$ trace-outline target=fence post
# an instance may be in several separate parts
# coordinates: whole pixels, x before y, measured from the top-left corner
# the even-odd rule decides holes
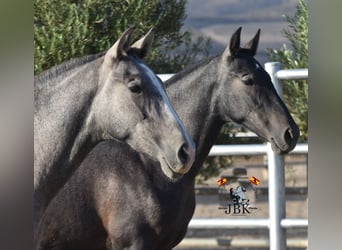
[[[284,161],[283,156],[274,153],[272,149],[270,144],[268,144],[268,182],[269,186],[268,190],[269,202],[269,230],[270,250],[286,250],[286,233],[285,229],[281,227],[281,222],[285,217],[285,200],[285,176]],[[276,90],[280,97],[282,97],[282,86],[280,82],[275,75],[276,72],[281,69],[281,63],[277,62],[269,62],[265,64],[265,69],[269,74]]]

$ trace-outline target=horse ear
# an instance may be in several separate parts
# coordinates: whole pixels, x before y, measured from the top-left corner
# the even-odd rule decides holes
[[[127,51],[129,47],[132,34],[133,34],[134,28],[128,28],[115,43],[107,52],[105,55],[105,62],[111,63],[114,59],[119,59],[123,57],[127,56]]]
[[[142,59],[146,57],[148,54],[151,48],[154,38],[154,30],[153,28],[149,30],[147,34],[133,44],[130,48],[130,52],[134,53],[135,54],[140,58]]]
[[[245,46],[244,48],[248,49],[249,50],[250,50],[251,55],[254,56],[255,56],[257,51],[260,35],[260,30],[259,28],[256,34],[253,39],[248,42]]]
[[[242,27],[239,27],[232,36],[229,44],[225,50],[223,54],[223,57],[224,59],[228,57],[229,56],[233,56],[237,54],[240,48],[240,39],[241,31]]]

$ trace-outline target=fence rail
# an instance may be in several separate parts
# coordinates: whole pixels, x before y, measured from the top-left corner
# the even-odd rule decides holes
[[[268,180],[269,196],[268,194],[269,204],[269,218],[265,219],[252,218],[246,219],[231,219],[215,218],[207,219],[193,218],[189,224],[189,228],[222,228],[226,229],[231,228],[269,228],[269,242],[266,242],[271,250],[285,250],[290,241],[286,239],[285,229],[299,227],[308,227],[308,219],[290,219],[285,217],[285,184],[284,161],[283,156],[278,155],[273,152],[269,143],[266,144],[234,145],[216,145],[212,147],[209,156],[247,155],[256,155],[265,154],[268,158],[268,172],[269,176]],[[282,89],[281,80],[300,80],[308,78],[308,69],[294,69],[282,70],[280,62],[269,62],[265,64],[265,69],[269,74],[276,89],[279,95],[282,96]],[[291,153],[295,153],[308,154],[308,144],[298,144]],[[164,74],[158,76],[164,81],[171,77],[173,74]],[[187,244],[188,239],[184,239],[184,244]],[[203,240],[202,246],[206,245]],[[182,247],[182,241],[179,246]],[[307,241],[303,241],[305,242],[307,247]]]
[[[270,220],[268,219],[255,218],[255,219],[250,218],[248,219],[236,219],[214,218],[198,218],[190,221],[188,228],[192,229],[223,229],[246,228],[269,228],[270,224]],[[304,228],[308,226],[308,220],[304,219],[293,219],[288,218],[282,220],[281,223],[282,227],[287,228]]]
[[[211,149],[209,153],[209,156],[225,156],[244,155],[266,155],[269,149],[269,145],[267,144],[247,144],[245,145],[214,145]],[[293,151],[290,152],[290,154],[306,154],[308,151],[308,144],[304,143],[300,144],[297,144]]]
[[[176,247],[180,250],[183,249],[191,249],[198,248],[202,249],[204,248],[209,249],[213,249],[225,247],[224,249],[241,248],[245,249],[246,247],[255,248],[260,248],[264,249],[269,247],[269,240],[266,238],[242,238],[224,239],[202,238],[189,238],[183,240],[181,244]],[[307,248],[308,244],[308,240],[299,238],[294,238],[290,239],[287,239],[286,245],[290,248]]]

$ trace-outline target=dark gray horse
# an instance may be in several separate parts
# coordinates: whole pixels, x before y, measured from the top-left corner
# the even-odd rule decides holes
[[[171,249],[183,239],[195,207],[195,195],[194,190],[195,178],[216,138],[223,124],[228,121],[233,121],[243,125],[256,133],[262,138],[272,143],[274,150],[280,153],[290,152],[295,146],[299,135],[298,128],[284,104],[276,93],[268,74],[254,58],[259,40],[259,32],[244,48],[240,48],[240,37],[241,27],[233,35],[227,48],[223,54],[212,58],[182,72],[166,82],[166,88],[172,102],[197,144],[196,159],[190,171],[175,182],[170,182],[163,174],[158,163],[150,160],[145,155],[136,152],[124,144],[109,142],[99,144],[87,157],[82,165],[49,207],[42,222],[42,230],[40,234],[40,249],[123,249],[166,250]]]
[[[161,81],[140,59],[148,53],[153,39],[152,30],[130,47],[130,38],[134,29],[128,29],[106,53],[86,57],[65,63],[43,73],[35,79],[34,150],[34,189],[35,223],[37,223],[49,203],[58,191],[62,187],[94,146],[101,141],[114,139],[126,142],[139,152],[145,153],[154,160],[158,160],[168,176],[172,179],[172,174],[185,174],[190,168],[195,158],[195,145],[169,101]]]

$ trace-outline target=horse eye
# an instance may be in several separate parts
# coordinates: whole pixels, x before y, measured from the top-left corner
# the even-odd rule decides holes
[[[138,94],[142,92],[142,87],[141,89],[140,81],[136,80],[133,80],[128,82],[128,87],[131,92],[134,93]]]
[[[247,85],[252,85],[253,84],[253,80],[251,78],[249,74],[245,74],[241,76],[241,80]]]

